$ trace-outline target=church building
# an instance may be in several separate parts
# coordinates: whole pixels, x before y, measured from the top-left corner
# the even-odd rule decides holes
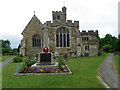
[[[23,37],[20,44],[20,50],[19,54],[21,54],[24,56],[35,55],[41,52],[44,47],[48,47],[49,48],[51,53],[56,56],[62,55],[66,55],[70,57],[87,56],[97,56],[99,51],[99,43],[98,34],[98,30],[87,30],[89,31],[84,30],[80,32],[79,27],[79,21],[77,21],[67,20],[67,15],[66,11],[67,9],[66,7],[62,7],[62,11],[52,11],[52,21],[46,21],[43,25],[40,21],[34,13],[34,15],[28,24],[25,28],[22,33]]]

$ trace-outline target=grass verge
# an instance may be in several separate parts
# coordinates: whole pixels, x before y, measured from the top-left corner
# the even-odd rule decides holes
[[[119,69],[120,71],[119,67],[118,62],[119,64],[120,60],[119,62],[120,55],[114,55],[113,59],[115,71],[120,75],[120,72]]]
[[[4,67],[3,68],[3,73],[2,84],[3,88],[104,88],[104,86],[100,84],[99,80],[97,78],[97,74],[98,76],[97,70],[100,64],[102,63],[106,56],[104,55],[102,56],[86,57],[82,57],[71,59],[68,60],[67,64],[71,70],[72,71],[72,75],[39,75],[21,76],[16,76],[12,75],[16,72],[16,66],[20,64],[21,63],[15,63],[11,62]]]
[[[4,61],[11,57],[16,56],[14,55],[7,55],[5,56],[0,56],[0,62]]]

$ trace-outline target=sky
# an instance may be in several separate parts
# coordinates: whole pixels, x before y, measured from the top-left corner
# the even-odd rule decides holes
[[[0,39],[2,39],[6,40],[6,39],[10,40],[12,49],[13,48],[17,48],[19,44],[21,39],[22,39],[22,35],[21,34],[24,29],[33,16],[35,10],[35,14],[38,18],[43,24],[47,21],[52,21],[52,11],[61,11],[62,7],[65,6],[67,7],[67,20],[79,21],[79,29],[80,31],[85,30],[97,30],[99,31],[99,35],[102,39],[106,34],[110,34],[117,37],[118,33],[118,1],[120,0],[1,0],[0,3]]]

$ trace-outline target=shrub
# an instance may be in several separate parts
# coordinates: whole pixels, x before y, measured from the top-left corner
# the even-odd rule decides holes
[[[13,60],[13,62],[17,63],[18,62],[22,62],[22,58],[18,56],[16,56]]]
[[[30,58],[32,59],[27,59],[25,60],[25,64],[29,67],[37,62],[36,61],[34,58]]]
[[[21,54],[19,54],[19,57],[23,57],[23,55]]]
[[[60,68],[62,65],[65,65],[65,61],[60,55],[57,59],[57,61]]]
[[[18,73],[22,72],[25,68],[29,68],[28,67],[25,63],[21,63],[23,64],[18,65],[16,69],[17,74]]]
[[[29,59],[27,58],[29,57],[25,56],[21,59],[23,59],[22,62],[25,62]]]

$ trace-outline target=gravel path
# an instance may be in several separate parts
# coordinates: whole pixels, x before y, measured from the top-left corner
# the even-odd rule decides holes
[[[113,55],[111,54],[112,55],[108,55],[106,59],[101,66],[99,71],[101,75],[101,77],[106,84],[111,88],[118,88],[118,74],[114,71],[113,64]]]
[[[7,59],[7,60],[0,63],[0,67],[2,67],[10,62],[14,57],[11,57]]]

